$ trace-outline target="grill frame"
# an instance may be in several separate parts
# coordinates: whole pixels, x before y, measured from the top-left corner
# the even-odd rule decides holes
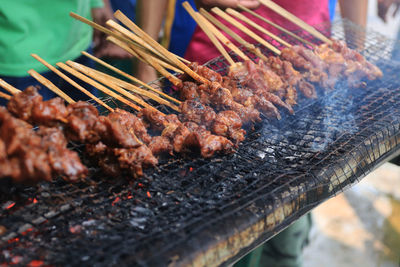
[[[0,262],[10,263],[18,256],[25,255],[19,263],[26,264],[33,260],[39,260],[52,265],[77,265],[93,263],[97,265],[131,264],[149,266],[172,264],[180,266],[195,265],[230,265],[253,248],[275,235],[317,205],[356,183],[375,168],[400,151],[400,110],[396,108],[388,109],[400,101],[400,81],[384,81],[371,82],[366,89],[346,90],[345,86],[316,100],[299,99],[295,117],[284,115],[281,122],[272,121],[257,126],[255,130],[248,133],[247,139],[235,155],[219,156],[209,159],[175,157],[163,161],[155,169],[147,170],[144,179],[131,181],[124,179],[111,181],[95,175],[85,183],[70,185],[58,180],[52,183],[42,183],[37,187],[15,187],[0,198],[1,215],[0,224],[6,226],[7,230],[0,238]],[[387,60],[392,42],[373,32],[368,32],[364,53],[373,63],[382,61],[386,77],[396,77],[395,72],[400,66]],[[342,23],[355,34],[363,31],[346,21],[338,21],[333,24],[334,38],[343,39]],[[321,141],[304,139],[308,132],[321,125],[333,128],[313,135]],[[226,71],[227,64],[221,57],[207,64],[221,72]],[[163,215],[164,209],[168,210],[168,217],[176,211],[177,219],[170,218],[169,224],[165,226],[159,223]],[[290,128],[298,129],[304,121],[308,131],[291,132]],[[191,210],[187,220],[180,220],[183,211]],[[176,202],[176,207],[162,207],[163,199],[170,205]],[[267,174],[273,168],[277,177],[271,179]],[[366,102],[360,107],[353,108],[351,104]],[[181,178],[169,181],[170,175],[176,175]],[[311,121],[304,120],[308,115],[316,119]],[[235,188],[241,188],[240,195],[235,194]],[[339,117],[348,114],[354,115],[343,119]],[[198,177],[199,183],[194,182],[193,177]],[[16,205],[7,210],[11,202]],[[270,164],[276,159],[276,167]],[[302,163],[314,163],[304,167]],[[148,229],[151,225],[160,229]],[[69,246],[68,250],[62,250],[65,245]],[[238,167],[233,165],[246,162]],[[277,151],[283,147],[287,151]]]

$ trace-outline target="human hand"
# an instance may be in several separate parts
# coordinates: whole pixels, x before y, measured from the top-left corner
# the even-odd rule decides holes
[[[378,0],[377,3],[378,16],[386,23],[387,21],[387,14],[390,8],[394,5],[395,9],[392,14],[393,18],[396,15],[399,9],[400,5],[400,0]]]
[[[256,9],[260,4],[258,0],[195,0],[195,1],[197,8],[204,7],[202,8],[209,9],[213,7],[228,8],[237,8],[239,4],[247,8],[252,9]]]
[[[117,58],[121,59],[126,58],[131,58],[132,55],[125,51],[125,50],[106,40],[106,34],[98,30],[94,29],[93,35],[93,39],[94,55],[97,57],[102,57]],[[107,21],[114,18],[111,7],[108,0],[104,1],[105,6],[101,8],[92,8],[92,17],[94,22],[103,26],[105,26]]]

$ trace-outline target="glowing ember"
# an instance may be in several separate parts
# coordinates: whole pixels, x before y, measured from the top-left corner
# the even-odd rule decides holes
[[[112,206],[113,206],[118,202],[120,201],[120,197],[116,197],[114,201],[112,202]]]
[[[7,206],[6,209],[10,209],[15,206],[15,204],[17,203],[13,202]]]
[[[138,183],[138,187],[143,187],[143,184],[142,183]]]
[[[80,225],[75,225],[77,226],[71,226],[69,229],[69,231],[73,234],[77,234],[81,232],[82,228]]]
[[[129,192],[127,196],[127,199],[132,199],[133,197],[131,193]]]
[[[19,238],[17,237],[15,238],[11,238],[13,239],[8,240],[8,243],[12,243],[20,241],[19,240]]]
[[[149,191],[148,192],[147,190],[147,195],[150,199],[151,195]]]
[[[193,171],[193,167],[190,167],[189,170],[191,173]]]
[[[38,202],[36,198],[34,198],[33,201],[33,203],[37,203]]]
[[[43,265],[44,263],[43,261],[37,260],[33,260],[26,266],[31,267],[39,267]]]
[[[28,228],[26,231],[22,232],[22,235],[25,235],[34,230],[32,229],[34,228]]]

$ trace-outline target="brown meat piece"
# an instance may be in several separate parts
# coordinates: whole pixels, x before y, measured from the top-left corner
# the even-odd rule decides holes
[[[69,114],[68,119],[67,117],[68,122],[66,126],[66,134],[69,140],[77,141],[83,143],[96,143],[101,140],[101,136],[105,134],[106,128],[103,122],[99,118],[98,110],[94,106],[87,102],[81,101],[77,102],[69,105],[67,109]]]
[[[144,145],[141,146],[136,148],[131,148],[127,149],[123,148],[115,148],[113,151],[118,160],[121,169],[129,170],[133,177],[143,176],[143,168],[146,167],[155,166],[158,162],[148,147]]]
[[[151,139],[146,130],[140,119],[131,113],[118,109],[111,113],[106,117],[101,117],[101,121],[103,122],[107,130],[102,133],[102,141],[106,144],[115,147],[132,148],[140,146],[144,142],[149,143]],[[136,130],[141,136],[144,140],[141,142],[136,134]]]
[[[181,121],[189,121],[196,122],[194,123],[205,125],[207,129],[211,126],[216,116],[215,112],[211,107],[203,105],[198,101],[192,100],[188,100],[181,103]]]
[[[47,101],[38,101],[32,108],[32,112],[30,121],[35,125],[41,125],[51,127],[66,123],[68,115],[68,111],[63,99],[57,97]]]
[[[199,149],[202,157],[207,158],[211,157],[217,152],[228,153],[232,153],[234,147],[233,143],[226,138],[222,136],[213,135],[203,127],[205,126],[198,126],[195,130],[191,131],[189,135],[185,138],[184,145],[187,148],[192,150],[192,148]]]
[[[75,151],[72,151],[67,148],[67,141],[62,131],[56,128],[51,128],[41,127],[37,133],[42,137],[41,144],[47,153],[49,157],[49,162],[52,168],[53,174],[61,176],[69,181],[76,181],[81,179],[87,176],[88,170],[82,163],[78,155]]]
[[[33,130],[31,125],[19,119],[13,117],[4,108],[0,108],[0,119],[1,123],[0,130],[0,139],[4,142],[8,160],[12,165],[14,170],[9,174],[14,181],[19,182],[36,182],[40,180],[44,180],[51,181],[51,169],[48,156],[41,146],[41,139]]]
[[[222,76],[216,72],[205,66],[200,65],[196,62],[193,62],[188,65],[194,72],[195,72],[206,79],[212,82],[216,82],[221,83],[222,81]]]
[[[230,110],[226,111],[222,111],[218,113],[215,120],[211,131],[217,135],[224,136],[231,139],[235,141],[236,145],[244,140],[246,132],[242,128],[242,122],[238,114],[233,111]]]
[[[173,148],[173,146],[170,140],[170,139],[165,136],[154,136],[151,141],[148,145],[149,149],[151,150],[154,155],[157,155],[165,153],[172,154]]]
[[[26,121],[30,122],[33,107],[38,103],[42,102],[43,100],[42,96],[38,93],[37,88],[33,86],[29,86],[23,91],[13,96],[10,100],[7,105],[7,109],[16,117]]]
[[[199,98],[198,89],[196,84],[192,82],[187,81],[182,83],[184,84],[180,90],[180,96],[182,100],[194,100]]]

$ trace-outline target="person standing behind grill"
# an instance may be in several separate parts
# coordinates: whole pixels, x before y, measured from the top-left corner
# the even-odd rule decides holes
[[[203,64],[209,60],[221,55],[204,33],[182,7],[183,0],[138,0],[140,20],[142,29],[149,33],[154,39],[158,39],[160,29],[164,13],[166,13],[163,43],[170,51],[191,61],[196,61]],[[286,267],[297,267],[302,265],[302,251],[308,240],[308,236],[312,223],[310,212],[299,219],[290,226],[262,245],[248,254],[235,264],[234,267],[261,266]],[[320,25],[319,29],[325,32],[329,32],[330,22],[333,18],[337,0],[328,0],[324,1],[316,0],[293,1],[289,0],[277,0],[275,2],[311,25]],[[209,8],[216,6],[223,8],[236,8],[238,4],[254,9],[256,13],[268,18],[276,23],[292,29],[290,23],[265,7],[259,5],[258,0],[189,0],[188,2],[193,6]],[[342,16],[364,26],[366,22],[367,0],[356,0],[350,1],[340,0]],[[152,68],[142,63],[137,76],[147,83],[157,78],[156,72]],[[262,22],[257,20],[257,23],[275,33],[280,34],[277,30]],[[253,42],[249,37],[234,29],[238,33],[246,40]],[[223,20],[218,19],[229,27],[233,27]],[[243,14],[254,20],[249,14]],[[320,28],[324,25],[328,28]]]
[[[72,11],[103,25],[113,15],[107,0],[70,0],[39,0],[35,1],[29,0],[20,0],[16,1],[4,0],[0,2],[0,77],[18,89],[24,89],[30,85],[40,85],[35,79],[27,75],[28,69],[34,69],[68,93],[74,100],[87,99],[85,95],[65,82],[55,74],[49,71],[45,66],[30,56],[31,53],[36,53],[51,64],[73,60],[89,66],[94,64],[79,53],[84,50],[91,51],[92,39],[95,53],[99,56],[110,56],[123,57],[128,54],[118,47],[105,42],[105,37],[96,31],[93,35],[92,28],[70,17],[68,13]],[[43,86],[39,92],[48,100],[56,95]],[[5,104],[4,100],[1,104]]]

